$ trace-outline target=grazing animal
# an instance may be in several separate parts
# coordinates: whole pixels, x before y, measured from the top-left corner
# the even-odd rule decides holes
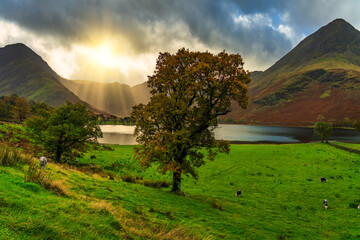
[[[45,169],[46,168],[47,160],[45,156],[42,156],[39,160],[39,164],[41,168]]]
[[[327,182],[327,179],[324,177],[320,177],[320,182]]]
[[[325,209],[328,209],[328,202],[325,198],[323,201],[323,205]]]
[[[234,194],[238,197],[241,195],[241,190],[240,189]]]

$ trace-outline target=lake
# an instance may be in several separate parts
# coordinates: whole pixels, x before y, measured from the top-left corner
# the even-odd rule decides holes
[[[281,143],[295,143],[316,141],[318,140],[313,138],[313,128],[291,127],[265,126],[235,125],[226,125],[220,124],[218,128],[215,131],[215,135],[216,139],[222,139],[237,143],[245,142],[254,143],[270,142]],[[135,126],[113,125],[100,125],[104,137],[98,141],[101,143],[127,145],[133,145],[137,144],[133,134]],[[353,130],[349,129],[334,129],[334,134],[329,140],[333,140],[345,142],[360,143],[360,134]]]

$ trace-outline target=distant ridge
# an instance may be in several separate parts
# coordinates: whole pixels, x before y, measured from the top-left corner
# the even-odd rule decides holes
[[[274,125],[310,125],[319,120],[325,120],[336,123],[360,118],[360,112],[356,106],[360,106],[360,32],[343,19],[336,19],[301,41],[298,45],[268,69],[262,73],[254,75],[249,91],[251,102],[247,111],[243,111],[234,104],[232,113],[225,117],[234,121],[253,124]]]
[[[141,84],[131,87],[125,84],[121,84],[117,82],[111,83],[105,83],[81,80],[71,80],[61,79],[60,82],[66,87],[73,92],[83,100],[96,107],[116,116],[123,117],[130,116],[131,111],[133,106],[139,103],[147,103],[150,98],[150,92],[148,88],[146,83]]]

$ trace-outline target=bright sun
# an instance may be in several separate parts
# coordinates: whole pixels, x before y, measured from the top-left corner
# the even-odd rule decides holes
[[[100,65],[112,68],[116,67],[116,59],[112,53],[112,49],[111,45],[107,43],[104,43],[99,46],[91,51],[91,56],[94,61]]]

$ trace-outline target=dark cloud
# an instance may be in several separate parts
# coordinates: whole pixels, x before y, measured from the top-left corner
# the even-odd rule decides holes
[[[125,36],[135,52],[158,51],[170,49],[173,41],[185,41],[181,28],[174,32],[172,28],[178,24],[183,24],[190,33],[189,37],[209,48],[224,49],[234,52],[241,52],[247,55],[257,47],[271,55],[277,55],[286,51],[279,51],[279,43],[285,49],[289,49],[291,44],[283,35],[267,26],[253,26],[249,29],[245,29],[234,23],[233,17],[240,14],[252,13],[257,11],[264,12],[270,8],[268,1],[246,1],[210,1],[206,0],[188,1],[171,1],[156,0],[150,1],[146,0],[136,1],[90,1],[86,0],[68,1],[46,0],[30,0],[24,1],[2,0],[0,7],[0,17],[14,22],[36,33],[54,36],[64,45],[79,41],[90,41],[97,35]],[[160,33],[155,42],[149,42],[148,34]]]
[[[21,1],[13,0],[1,0],[0,9],[0,18],[13,22],[37,34],[54,37],[62,46],[70,46],[74,43],[92,44],[99,36],[107,36],[117,40],[125,38],[130,45],[128,51],[135,54],[163,51],[172,51],[180,45],[191,49],[196,45],[202,46],[207,49],[226,50],[230,52],[238,52],[248,59],[253,58],[259,66],[269,66],[290,50],[303,33],[309,34],[321,26],[338,17],[348,18],[352,21],[360,24],[356,11],[359,4],[356,0],[318,0],[314,1],[302,0],[222,0],[187,0],[182,1],[170,0],[125,0],[121,1],[107,0],[25,0]],[[234,17],[241,16],[250,19],[249,26],[234,21]],[[293,31],[292,40],[285,32],[278,29],[280,24],[287,26],[289,31]]]

